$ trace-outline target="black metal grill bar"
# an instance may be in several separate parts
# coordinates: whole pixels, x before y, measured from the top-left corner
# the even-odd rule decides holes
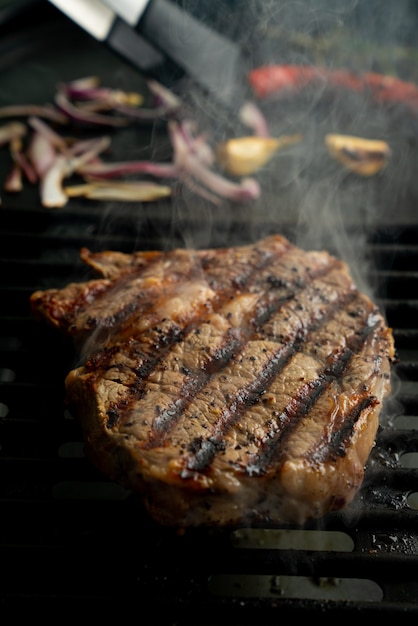
[[[385,271],[390,272],[412,272],[418,265],[418,245],[410,244],[402,243],[401,247],[399,243],[373,244],[373,261],[375,265],[381,272]]]

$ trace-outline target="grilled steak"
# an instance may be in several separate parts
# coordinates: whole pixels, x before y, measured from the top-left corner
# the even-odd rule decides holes
[[[207,525],[237,525],[250,522],[301,523],[347,506],[362,484],[365,465],[374,444],[382,402],[390,390],[390,367],[395,355],[392,334],[375,304],[355,287],[346,264],[324,251],[303,251],[278,234],[246,246],[219,249],[126,253],[81,251],[81,258],[103,276],[99,279],[34,293],[30,301],[35,316],[48,321],[76,341],[82,364],[67,375],[66,389],[69,406],[82,422],[88,456],[108,476],[140,494],[149,512],[160,523],[175,527]]]

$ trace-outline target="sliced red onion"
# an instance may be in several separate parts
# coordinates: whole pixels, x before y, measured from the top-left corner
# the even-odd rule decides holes
[[[253,132],[256,136],[263,137],[270,137],[270,132],[266,118],[255,102],[251,101],[246,101],[239,111],[239,119],[244,125],[253,130]]]
[[[95,159],[100,154],[109,148],[111,141],[110,136],[101,136],[93,139],[77,141],[65,150],[66,156],[73,157],[78,156],[82,158],[81,164],[87,163]]]
[[[174,152],[174,163],[159,163],[148,161],[139,161],[110,163],[96,162],[87,164],[77,169],[78,173],[90,180],[107,179],[137,173],[146,174],[161,178],[171,177],[180,179],[195,192],[218,204],[220,196],[239,201],[243,201],[256,198],[260,192],[258,182],[250,178],[243,180],[239,183],[233,182],[218,174],[210,168],[212,161],[212,152],[203,135],[195,138],[191,134],[192,125],[188,122],[179,123],[173,120],[169,125],[169,130]]]
[[[67,90],[71,89],[75,91],[83,91],[94,88],[98,87],[100,84],[100,78],[96,75],[92,75],[88,76],[85,76],[81,78],[75,79],[66,83],[61,83],[60,87]]]
[[[55,108],[49,105],[23,104],[25,105],[11,105],[0,107],[0,118],[13,117],[22,117],[35,116],[47,119],[62,124],[66,124],[69,122],[69,118]]]
[[[236,201],[253,200],[261,194],[257,180],[245,177],[239,183],[226,178],[212,169],[216,157],[205,133],[196,134],[195,124],[185,116],[184,104],[175,94],[155,81],[148,81],[149,89],[155,99],[156,106],[150,109],[138,106],[142,96],[99,86],[98,77],[87,77],[60,85],[55,97],[56,108],[28,106],[0,108],[0,117],[9,113],[28,115],[28,122],[33,131],[26,154],[22,153],[21,145],[16,142],[28,128],[18,122],[12,122],[3,127],[4,136],[3,143],[10,143],[15,166],[9,177],[10,188],[19,188],[18,177],[24,172],[26,177],[33,182],[39,176],[41,200],[44,206],[52,208],[64,206],[69,198],[63,187],[63,180],[74,173],[81,175],[89,183],[77,191],[75,187],[68,187],[70,194],[84,193],[96,199],[152,200],[171,194],[171,188],[144,181],[122,181],[110,183],[106,180],[133,174],[143,174],[154,177],[178,179],[195,192],[218,205],[222,197]],[[104,136],[83,141],[61,136],[42,119],[49,116],[55,121],[68,122],[94,126],[124,127],[136,120],[153,120],[164,117],[169,119],[168,128],[174,154],[172,162],[161,163],[150,161],[139,161],[106,163],[98,156],[110,146],[110,137]],[[242,110],[242,121],[251,127],[261,136],[268,136],[268,128],[259,109],[249,102]],[[105,109],[109,114],[98,113]],[[0,145],[2,137],[0,128]]]
[[[27,132],[27,126],[18,121],[13,121],[0,127],[0,145],[9,144],[10,153],[13,163],[12,167],[4,182],[4,188],[6,191],[13,192],[21,191],[23,187],[22,174],[25,174],[26,178],[32,183],[36,182],[37,178],[36,173],[22,151],[22,139]]]
[[[65,138],[60,135],[47,124],[42,120],[36,116],[30,116],[28,120],[28,124],[36,131],[46,139],[51,145],[58,149],[62,150],[66,148],[68,143]]]
[[[136,107],[120,104],[114,104],[114,110],[123,115],[127,120],[147,123],[162,119],[171,112],[166,107],[151,108],[141,107]]]
[[[195,124],[190,120],[182,120],[177,127],[178,131],[182,136],[184,141],[189,149],[196,157],[199,161],[209,166],[213,165],[215,161],[215,156],[213,151],[207,140],[207,133],[198,135],[196,138],[193,134]]]
[[[216,206],[220,206],[221,202],[220,196],[215,194],[211,192],[206,188],[198,183],[193,177],[189,176],[183,175],[181,179],[184,185],[190,189],[194,193],[207,200]]]
[[[131,120],[147,122],[158,120],[179,109],[182,103],[174,94],[154,81],[150,81],[149,88],[155,97],[156,105],[150,108],[140,106],[143,101],[143,96],[137,93],[118,90],[100,86],[99,78],[92,76],[60,85],[59,91],[65,94],[68,100],[81,100],[75,105],[79,116],[89,112],[93,113],[105,110],[114,110]]]
[[[167,111],[177,111],[183,107],[183,102],[170,90],[158,82],[154,80],[149,80],[147,84],[150,91],[154,96],[156,103],[156,107],[163,107]]]
[[[20,122],[14,121],[6,124],[0,127],[0,146],[4,145],[9,143],[15,139],[23,137],[27,132],[27,126]]]
[[[146,174],[161,178],[175,178],[179,176],[180,172],[179,168],[173,163],[161,163],[150,161],[133,161],[129,162],[115,162],[111,163],[97,162],[90,162],[78,169],[78,173],[84,176],[92,178],[109,179],[136,173]]]
[[[149,121],[161,119],[168,117],[176,117],[183,107],[183,103],[173,92],[154,80],[148,81],[148,87],[154,97],[155,102],[152,108],[130,106],[128,103],[122,103],[115,102],[114,107],[118,112],[140,121]]]
[[[11,141],[10,146],[10,151],[12,158],[14,162],[25,176],[29,182],[33,184],[36,183],[38,178],[37,173],[32,165],[26,156],[22,151],[22,142],[20,138],[18,138]]]
[[[125,104],[129,106],[138,106],[142,103],[144,98],[140,93],[132,92],[105,87],[100,87],[100,82],[98,77],[92,76],[66,83],[60,85],[59,90],[65,92],[68,98],[72,100],[91,100],[101,104],[111,109],[116,105],[121,104]]]
[[[126,103],[115,103],[114,108],[120,113],[138,121],[151,121],[168,117],[177,117],[184,107],[183,103],[173,92],[154,80],[149,80],[147,84],[150,91],[154,97],[154,105],[150,108],[142,107],[133,107]]]
[[[217,173],[198,160],[190,150],[188,145],[184,140],[183,133],[180,131],[178,122],[170,121],[168,127],[169,132],[175,155],[174,160],[175,164],[179,167],[182,173],[188,177],[192,176],[211,191],[225,198],[236,201],[246,201],[258,198],[260,194],[260,188],[258,182],[252,178],[243,179],[240,183],[233,182]]]
[[[18,163],[13,163],[12,167],[7,175],[3,186],[4,190],[10,193],[14,193],[22,191],[23,187],[22,172],[21,168]]]
[[[129,124],[129,120],[127,117],[104,115],[97,113],[80,109],[70,101],[62,90],[55,95],[55,102],[60,111],[69,117],[72,121],[86,125],[117,127],[123,127]]]
[[[73,172],[73,164],[64,155],[60,155],[55,158],[53,164],[49,168],[41,179],[40,184],[40,194],[42,205],[48,208],[59,208],[64,206],[68,201],[68,197],[62,188],[63,180]]]
[[[52,165],[56,157],[56,151],[53,145],[45,135],[37,131],[35,131],[32,135],[30,142],[27,149],[27,157],[35,170],[39,178],[41,179]]]
[[[56,152],[51,164],[44,172],[41,178],[40,185],[40,192],[42,205],[49,208],[58,208],[63,206],[68,202],[68,197],[63,189],[63,182],[65,178],[76,172],[80,168],[93,159],[102,151],[109,146],[110,140],[108,137],[100,137],[100,138],[83,142],[79,142],[79,146],[73,146],[73,153],[68,152],[60,153]]]

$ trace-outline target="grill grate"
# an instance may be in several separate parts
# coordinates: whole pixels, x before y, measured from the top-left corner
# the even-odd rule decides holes
[[[66,414],[63,399],[63,379],[73,363],[73,351],[68,342],[36,324],[29,313],[28,298],[35,289],[63,285],[73,279],[84,279],[86,270],[78,264],[79,245],[93,244],[98,248],[110,247],[127,250],[159,247],[166,226],[163,217],[156,228],[135,236],[115,227],[117,235],[100,234],[100,214],[85,209],[82,215],[12,207],[2,206],[1,252],[0,419],[0,477],[2,578],[1,591],[3,605],[14,609],[69,606],[74,612],[90,607],[96,610],[141,605],[141,612],[151,611],[154,619],[169,624],[270,624],[306,614],[332,619],[338,614],[391,615],[418,614],[416,590],[418,559],[418,341],[416,285],[418,273],[418,228],[383,229],[368,240],[367,248],[372,264],[379,299],[394,330],[400,361],[394,375],[395,392],[387,407],[361,492],[348,511],[299,529],[294,527],[241,529],[236,531],[191,531],[181,536],[153,525],[132,495],[105,479],[84,458],[79,425]],[[173,233],[174,245],[181,244],[180,233]]]
[[[79,247],[127,251],[182,245],[190,240],[202,246],[208,245],[207,229],[217,245],[235,245],[276,231],[295,239],[295,211],[304,192],[308,198],[316,192],[322,205],[324,187],[312,185],[324,161],[308,170],[302,153],[296,167],[293,159],[280,161],[278,189],[266,179],[267,204],[276,207],[279,196],[288,210],[278,228],[276,214],[254,214],[253,208],[213,213],[205,206],[197,212],[192,198],[173,218],[170,207],[141,207],[141,215],[116,207],[116,212],[74,202],[69,210],[45,211],[29,190],[17,197],[3,197],[0,212],[0,552],[1,558],[0,607],[16,617],[36,610],[80,618],[81,610],[92,609],[98,618],[133,609],[151,623],[202,626],[265,626],[290,623],[296,617],[321,617],[322,623],[333,623],[337,615],[394,618],[418,614],[417,586],[418,580],[418,227],[416,217],[416,121],[395,110],[375,112],[361,132],[382,130],[397,152],[384,178],[361,188],[342,180],[341,209],[354,221],[363,214],[363,201],[380,207],[380,227],[367,239],[371,283],[394,331],[400,362],[394,374],[395,393],[389,402],[367,470],[364,486],[347,512],[333,515],[303,528],[255,528],[233,531],[191,531],[179,536],[152,523],[133,496],[105,479],[84,459],[80,428],[65,411],[63,379],[74,364],[74,351],[67,340],[36,324],[29,311],[29,295],[36,289],[63,286],[72,280],[85,280],[87,269],[79,263]],[[40,0],[24,22],[23,16],[1,26],[0,71],[3,82],[2,103],[49,101],[57,81],[100,73],[104,84],[121,84],[140,91],[144,81],[67,21]],[[130,144],[125,137],[115,151],[143,157],[142,146],[152,146],[148,128]],[[295,121],[285,132],[300,132],[299,121],[306,118],[305,107],[299,114],[292,103],[273,119]],[[309,112],[318,116],[317,129],[328,128],[330,115],[320,107]],[[349,97],[341,119],[358,120]],[[280,23],[281,46],[286,60],[292,52]],[[0,155],[0,172],[9,167],[10,157],[4,149]],[[275,58],[281,55],[274,39]],[[300,187],[289,185],[297,176]],[[397,223],[392,225],[395,204]]]

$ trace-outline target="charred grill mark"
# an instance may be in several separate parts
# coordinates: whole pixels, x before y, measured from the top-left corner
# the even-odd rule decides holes
[[[246,329],[241,329],[239,333],[230,331],[226,334],[224,343],[212,352],[211,358],[204,370],[193,374],[186,372],[179,398],[167,409],[161,412],[153,421],[153,431],[147,446],[153,447],[161,444],[182,413],[193,400],[197,392],[201,390],[208,382],[213,374],[219,371],[237,355],[256,330],[260,321],[258,318],[252,327],[250,326]],[[258,397],[258,391],[249,391],[242,394],[242,400],[246,405],[254,403],[245,396],[251,396]],[[288,300],[290,296],[276,299],[276,307],[270,306],[270,314]],[[266,317],[266,309],[262,308],[262,316]],[[240,401],[238,397],[238,405]]]
[[[225,281],[225,268],[218,255],[210,256],[205,261],[205,256],[197,255],[197,262],[186,264],[185,271],[176,273],[176,280],[173,280],[173,270],[170,274],[171,284],[165,284],[163,293],[160,285],[154,288],[140,289],[133,287],[134,282],[141,277],[129,275],[124,281],[119,280],[114,288],[114,298],[131,292],[129,300],[121,308],[111,315],[104,315],[100,309],[96,315],[88,314],[88,327],[106,329],[103,334],[105,338],[107,329],[112,329],[112,338],[116,337],[118,328],[135,328],[135,323],[139,318],[154,317],[156,305],[162,299],[166,299],[175,294],[180,284],[186,283],[195,275],[204,272],[204,278],[208,285],[217,292],[217,307],[229,298],[238,286],[243,287],[275,258],[277,258],[286,253],[290,246],[289,242],[283,242],[283,248],[266,248],[253,246],[250,257],[244,255],[242,259],[238,258],[236,263],[231,263],[230,273],[227,273],[227,284],[222,284],[221,280]],[[111,296],[111,289],[106,295],[108,300]],[[170,344],[168,336],[166,345]]]
[[[103,293],[98,297],[93,293],[84,299],[83,311],[79,311],[79,319],[86,319],[85,324],[90,330],[98,329],[99,333],[105,329],[110,329],[113,337],[128,327],[133,328],[136,320],[142,316],[151,316],[158,300],[162,298],[168,298],[175,292],[179,285],[192,280],[199,271],[199,261],[194,258],[199,259],[199,252],[192,257],[184,249],[166,253],[150,254],[143,266],[138,262],[131,268],[123,269],[115,274],[112,280],[108,280],[104,289],[105,281],[96,281]],[[102,337],[106,337],[105,330]]]
[[[127,343],[122,343],[99,350],[88,359],[85,366],[88,371],[96,372],[113,367],[116,352],[122,352],[127,356],[126,360],[141,364],[137,369],[137,377],[135,383],[126,387],[126,394],[120,398],[118,403],[113,403],[107,423],[109,428],[115,427],[119,421],[118,417],[129,403],[128,396],[134,396],[137,401],[144,395],[148,375],[158,364],[175,344],[182,341],[187,331],[195,326],[195,319],[183,327],[171,320],[162,319],[163,327],[157,325],[152,328],[149,333],[142,333],[141,342],[132,340]],[[232,276],[233,289],[224,289],[221,295],[217,297],[217,306],[228,300],[235,291],[236,284],[243,286],[253,279],[257,279],[259,274],[273,259],[281,257],[290,247],[289,241],[285,243],[282,249],[254,248],[250,263],[247,256],[245,262],[233,266],[235,272]],[[158,441],[160,436],[170,428],[170,424],[174,423],[182,409],[188,404],[194,392],[201,388],[206,380],[206,376],[194,376],[187,380],[182,391],[182,397],[174,403],[174,407],[163,411],[157,416],[155,423],[155,432],[151,439]],[[215,352],[212,359],[212,367],[219,366],[228,361],[235,352],[239,344],[235,334],[227,337],[224,346]],[[152,313],[155,303],[150,301],[146,303],[146,309],[142,308],[141,314],[146,314],[147,310]],[[209,283],[219,288],[214,275],[212,282],[208,276]],[[210,375],[211,371],[211,365],[209,364],[205,374]],[[132,310],[137,313],[137,304],[133,303]],[[219,258],[215,255],[214,259],[219,262]],[[211,268],[208,266],[207,271],[209,275]],[[224,268],[218,268],[224,274]],[[130,310],[129,303],[125,310]],[[187,281],[187,276],[182,278]]]
[[[286,408],[276,418],[260,445],[260,451],[251,457],[246,469],[249,474],[264,474],[269,465],[278,455],[278,447],[282,448],[287,438],[291,436],[296,424],[308,413],[317,400],[333,381],[340,379],[355,354],[359,351],[379,322],[367,313],[367,318],[362,326],[347,340],[346,348],[341,351],[336,351],[318,378],[301,386],[297,395],[293,397]],[[252,384],[241,390],[234,401],[222,414],[216,423],[212,433],[202,441],[201,449],[189,455],[185,462],[183,476],[188,476],[190,472],[207,470],[214,459],[217,451],[225,445],[223,441],[225,434],[244,412],[260,399],[261,393],[266,390],[271,382],[283,369],[292,356],[308,339],[308,334],[314,332],[320,322],[324,323],[339,308],[347,305],[348,301],[355,298],[355,293],[344,294],[331,306],[327,312],[323,312],[321,320],[311,320],[309,327],[302,325],[292,342],[286,344],[258,375]],[[359,318],[358,323],[363,323]]]
[[[346,348],[340,352],[336,352],[322,374],[318,378],[301,387],[299,395],[293,398],[277,420],[277,427],[270,429],[257,454],[253,456],[247,467],[247,473],[259,475],[264,474],[273,460],[277,460],[280,455],[279,446],[282,451],[286,441],[291,435],[296,425],[312,407],[319,397],[328,387],[332,381],[340,379],[354,355],[358,353],[371,333],[376,329],[378,323],[369,324],[367,319],[365,325],[349,338]],[[372,396],[367,396],[360,404],[361,409],[357,412],[354,411],[351,426],[355,423],[353,419],[357,419],[365,407],[374,403],[376,399]],[[340,446],[345,434],[350,431],[350,426],[346,426],[345,421],[339,433],[334,433],[334,451],[336,441]]]
[[[231,337],[227,335],[225,343],[221,350],[213,353],[211,362],[207,366],[204,372],[200,372],[196,375],[185,376],[184,384],[180,393],[181,398],[175,400],[169,408],[159,414],[153,421],[153,428],[145,447],[155,447],[161,445],[183,412],[194,399],[196,393],[202,389],[210,380],[212,374],[221,370],[223,366],[239,353],[242,348],[260,329],[273,314],[279,311],[283,304],[294,298],[296,291],[301,290],[306,286],[307,278],[304,279],[294,270],[295,278],[294,283],[286,282],[286,286],[289,291],[283,294],[281,289],[273,295],[269,292],[257,304],[250,324]],[[285,347],[278,348],[277,354],[268,365],[264,372],[261,372],[259,378],[255,377],[253,383],[239,393],[234,402],[224,413],[220,421],[223,426],[218,433],[212,436],[211,440],[222,446],[220,438],[225,429],[240,413],[254,404],[259,398],[260,394],[270,381],[285,364],[301,343],[305,341],[310,328],[315,328],[319,319],[302,321],[293,342],[289,342]],[[329,264],[314,271],[308,271],[310,281],[327,274],[334,268],[335,263],[333,259]],[[209,446],[205,442],[204,447],[208,458],[210,449],[215,450],[216,446]],[[351,298],[355,295],[351,292],[343,295],[347,298]],[[194,394],[189,393],[192,389]]]
[[[212,433],[207,439],[203,439],[199,442],[192,442],[191,453],[186,462],[185,467],[181,475],[185,478],[189,477],[190,473],[196,471],[202,472],[208,468],[215,457],[217,452],[225,448],[224,434],[239,417],[240,414],[252,406],[258,401],[263,390],[268,386],[269,382],[285,365],[296,349],[296,345],[282,346],[250,385],[240,390],[232,402],[222,414],[218,420]]]
[[[377,398],[373,395],[369,395],[364,392],[363,397],[361,397],[356,405],[346,414],[342,427],[332,433],[329,439],[316,446],[315,450],[310,450],[309,459],[315,463],[322,463],[328,460],[335,460],[336,458],[345,456],[347,448],[349,447],[357,421],[365,410],[375,407],[379,402]]]
[[[143,295],[149,295],[150,290],[140,289],[133,287],[142,277],[148,271],[161,261],[163,255],[159,254],[149,258],[142,264],[136,263],[135,267],[129,268],[118,268],[114,270],[112,278],[108,278],[89,281],[87,291],[81,293],[75,302],[72,312],[72,332],[83,332],[83,323],[87,329],[94,329],[99,327],[112,328],[122,324],[124,320],[129,318],[129,311],[132,307],[132,301],[120,308],[116,308],[114,313],[109,314],[109,310],[120,301],[122,295],[130,291],[136,294],[135,305],[138,306],[138,302],[141,297],[141,290]],[[100,253],[98,253],[99,263],[94,263],[94,254],[89,262],[89,254],[81,255],[82,259],[96,269],[99,273],[106,274],[100,264]],[[77,318],[77,325],[73,322]]]
[[[196,375],[194,376],[187,376],[181,392],[181,396],[167,409],[162,410],[158,407],[155,408],[158,413],[157,417],[153,419],[152,429],[149,440],[144,447],[149,448],[160,445],[165,436],[186,406],[189,404],[190,400],[204,384],[206,377],[202,375]]]
[[[122,354],[125,358],[119,362],[116,366],[122,368],[126,367],[126,363],[131,362],[135,363],[136,376],[141,377],[145,377],[158,361],[161,351],[183,340],[184,334],[184,330],[174,323],[163,329],[159,328],[153,329],[152,341],[144,342],[133,338],[125,343],[118,343],[110,346],[106,346],[91,355],[85,363],[85,367],[86,371],[96,372],[106,370],[111,367],[115,367],[115,360]]]
[[[194,374],[185,371],[185,377],[180,396],[169,408],[161,411],[153,421],[153,429],[146,447],[153,447],[161,444],[180,415],[193,399],[198,391],[203,388],[213,371],[223,366],[239,349],[241,345],[240,341],[235,333],[227,333],[224,344],[213,352],[212,359],[205,370]]]
[[[274,378],[284,369],[291,358],[308,339],[308,335],[316,330],[319,323],[329,319],[337,308],[347,305],[350,300],[355,298],[356,293],[350,292],[342,295],[328,310],[323,312],[321,320],[315,319],[301,325],[292,340],[280,347],[274,356],[247,387],[242,388],[233,401],[222,413],[209,437],[202,439],[200,449],[196,451],[197,445],[193,445],[194,451],[188,456],[182,476],[187,477],[190,472],[207,470],[218,451],[225,446],[224,438],[225,434],[239,418],[242,414],[260,400],[260,396],[269,386]],[[276,451],[278,440],[290,433],[296,420],[300,419],[309,412],[317,399],[334,379],[340,377],[353,355],[365,341],[372,328],[368,326],[352,338],[351,345],[343,352],[334,354],[333,359],[318,379],[308,382],[300,388],[298,396],[294,397],[283,412],[276,418],[276,422],[261,445],[263,452],[258,461],[254,457],[248,466],[248,473],[263,473],[269,460]]]
[[[105,295],[106,303],[111,302],[116,303],[122,301],[122,306],[109,315],[106,310],[106,314],[100,309],[94,310],[88,314],[86,323],[90,329],[98,329],[98,331],[104,338],[110,329],[113,338],[118,333],[118,329],[122,329],[132,324],[130,320],[134,317],[150,315],[155,305],[155,300],[157,296],[161,296],[161,289],[156,287],[146,288],[139,288],[128,281],[118,281],[116,285],[109,290]],[[173,283],[170,287],[170,292],[175,290],[177,283]],[[100,345],[100,338],[97,336],[98,345]]]
[[[215,255],[216,267],[206,267],[205,279],[218,288],[216,302],[217,310],[224,303],[235,296],[237,283],[251,291],[251,285],[267,292],[258,304],[248,327],[240,329],[240,336],[227,337],[221,352],[214,353],[204,372],[184,375],[184,383],[178,397],[167,408],[157,409],[157,415],[152,421],[152,428],[148,435],[148,441],[144,443],[145,447],[159,446],[167,436],[181,414],[193,400],[194,395],[205,386],[213,372],[217,371],[237,353],[242,345],[288,300],[294,298],[295,294],[317,277],[325,275],[341,264],[337,259],[320,257],[315,257],[293,266],[293,254],[296,254],[295,263],[301,258],[299,254],[287,241],[286,245],[269,248],[254,249],[249,257],[245,255],[234,263],[229,260],[229,270]],[[192,329],[196,329],[196,321],[193,319],[182,328],[169,319],[166,323],[164,331],[157,325],[148,332],[140,334],[139,339],[147,344],[142,351],[147,353],[147,358],[142,361],[140,377],[126,387],[125,391],[112,406],[112,418],[109,423],[116,427],[119,421],[114,417],[117,413],[126,414],[131,403],[141,400],[147,392],[148,377],[159,365],[175,344],[182,341]],[[284,271],[284,277],[275,278],[274,270],[269,269],[276,261]],[[122,343],[122,347],[129,356],[131,347]],[[197,323],[202,324],[202,315],[197,315]],[[174,326],[177,332],[171,332],[170,326]],[[107,367],[112,366],[112,359],[107,363]],[[265,277],[261,278],[263,272],[266,268]]]

